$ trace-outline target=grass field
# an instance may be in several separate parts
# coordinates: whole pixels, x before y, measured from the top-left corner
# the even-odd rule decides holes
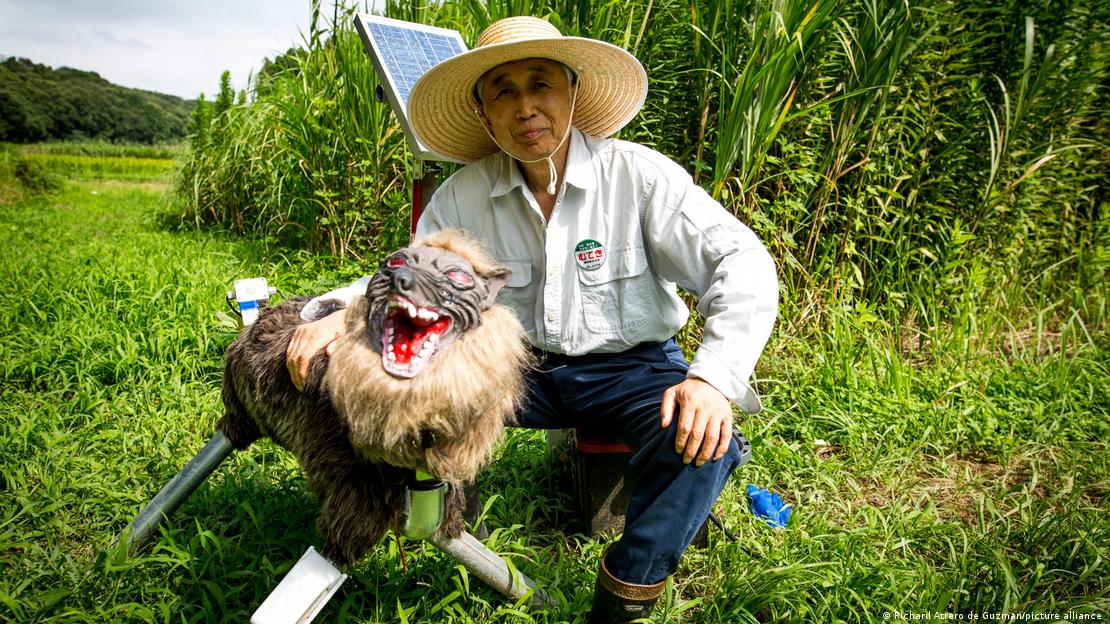
[[[108,157],[96,155],[48,153],[38,153],[32,152],[21,155],[25,160],[34,163],[48,171],[66,177],[75,177],[101,179],[124,179],[140,181],[172,176],[175,164],[173,160],[162,158],[119,156]]]
[[[1007,613],[1110,618],[1110,452],[1110,368],[1102,284],[1082,312],[1058,309],[1014,326],[964,310],[953,314],[952,325],[908,338],[863,307],[832,311],[828,332],[798,336],[786,315],[757,373],[767,409],[742,424],[754,447],[753,462],[735,475],[716,509],[739,543],[711,529],[709,548],[689,552],[654,617],[656,622],[887,621],[925,613],[960,619],[1001,620]],[[58,191],[0,205],[0,622],[244,622],[309,544],[321,545],[313,527],[314,501],[289,454],[266,442],[233,456],[173,517],[153,543],[129,560],[111,545],[140,507],[209,439],[220,413],[221,357],[235,330],[222,299],[235,278],[263,275],[288,294],[320,291],[359,275],[364,268],[317,256],[287,253],[208,230],[182,230],[165,216],[164,184],[156,181],[99,179],[85,172]],[[514,430],[481,480],[492,534],[489,544],[556,596],[564,606],[543,614],[512,604],[429,547],[406,541],[404,561],[391,537],[357,568],[318,622],[581,622],[589,604],[596,562],[607,541],[586,538],[574,527],[564,468],[545,457],[541,434]],[[768,486],[796,506],[788,528],[774,531],[746,511],[745,484]]]
[[[63,141],[22,145],[20,150],[25,154],[50,154],[70,156],[77,155],[113,158],[133,158],[170,160],[183,154],[186,146],[183,141],[172,143],[144,144],[129,144],[111,143],[103,141],[89,140],[91,141]]]

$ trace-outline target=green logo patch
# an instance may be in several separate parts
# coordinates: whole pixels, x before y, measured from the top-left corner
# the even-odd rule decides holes
[[[606,255],[605,249],[601,243],[592,239],[584,239],[576,245],[574,254],[577,264],[583,269],[592,271],[600,267],[604,264]]]

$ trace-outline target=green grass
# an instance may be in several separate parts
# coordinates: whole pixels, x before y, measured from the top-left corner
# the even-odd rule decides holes
[[[173,159],[182,155],[185,149],[185,142],[149,144],[112,143],[104,141],[89,140],[91,141],[69,141],[43,142],[24,145],[19,148],[22,153],[31,154],[78,155],[108,157],[123,157],[153,159]]]
[[[654,618],[656,622],[883,621],[883,611],[973,613],[1074,611],[1106,614],[1110,603],[1110,521],[1105,516],[1110,485],[1110,370],[1105,323],[1089,314],[1045,314],[1042,332],[1018,327],[980,335],[977,328],[1006,326],[967,312],[948,326],[909,339],[864,308],[830,309],[828,332],[804,337],[792,327],[789,308],[758,373],[767,409],[742,425],[754,448],[753,462],[734,475],[716,509],[742,542],[733,544],[711,529],[709,549],[689,552]],[[0,620],[16,622],[244,622],[309,544],[321,545],[313,526],[315,502],[289,455],[267,442],[235,455],[181,507],[153,542],[130,560],[111,548],[115,538],[139,509],[208,439],[219,416],[222,353],[235,334],[222,297],[237,277],[264,276],[288,294],[320,291],[361,273],[362,267],[304,253],[288,254],[213,231],[170,227],[160,184],[84,178],[67,182],[62,191],[0,205]],[[561,600],[563,606],[545,614],[514,605],[429,547],[405,541],[407,570],[391,537],[358,566],[318,622],[580,622],[589,604],[596,561],[608,540],[588,539],[575,530],[564,468],[545,457],[541,433],[513,430],[482,478],[493,547]],[[745,510],[745,484],[768,486],[796,506],[788,529],[773,531]],[[1086,294],[1089,309],[1106,299],[1103,286]]]
[[[169,179],[175,168],[176,164],[174,160],[167,158],[154,158],[140,157],[28,152],[21,156],[25,161],[33,163],[46,170],[61,176],[140,181],[155,178]]]

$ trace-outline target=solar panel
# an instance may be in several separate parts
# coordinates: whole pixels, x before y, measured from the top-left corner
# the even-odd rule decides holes
[[[371,58],[385,94],[416,157],[425,160],[450,160],[434,152],[419,142],[411,128],[407,115],[408,98],[414,84],[430,68],[440,62],[466,51],[461,35],[457,31],[378,16],[361,14],[355,17],[356,27]]]

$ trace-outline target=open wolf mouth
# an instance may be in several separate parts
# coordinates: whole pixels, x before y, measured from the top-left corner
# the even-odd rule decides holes
[[[391,294],[388,298],[382,336],[382,362],[386,372],[397,377],[411,378],[418,374],[428,363],[440,345],[441,340],[451,327],[451,319],[433,306],[418,306],[409,298],[396,294]]]

